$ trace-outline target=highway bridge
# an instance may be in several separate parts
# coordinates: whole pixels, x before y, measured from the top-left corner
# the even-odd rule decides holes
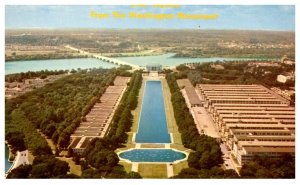
[[[87,52],[77,48],[73,47],[69,45],[66,45],[65,47],[71,50],[76,51],[83,55],[88,55],[90,57],[102,60],[102,61],[112,63],[118,65],[128,65],[132,67],[134,69],[140,69],[140,66],[133,64],[123,61],[120,60],[115,58],[111,58],[99,55],[100,54],[95,54]]]

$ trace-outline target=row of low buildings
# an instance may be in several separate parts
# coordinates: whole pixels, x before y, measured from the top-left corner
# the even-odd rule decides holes
[[[204,102],[204,107],[209,111],[213,118],[214,122],[217,127],[222,139],[230,150],[240,165],[244,164],[248,161],[251,160],[254,155],[267,155],[271,157],[277,157],[285,153],[295,155],[295,108],[289,106],[289,101],[283,98],[272,91],[260,85],[228,85],[198,84],[196,88]]]
[[[39,78],[26,79],[22,82],[5,82],[5,97],[8,98],[14,98],[20,95],[33,90],[33,89],[42,87],[43,86],[48,83],[50,83],[58,79],[67,75],[68,75],[67,72],[66,74],[52,75],[46,76],[48,77],[43,79]]]
[[[76,130],[71,136],[72,140],[70,146],[74,153],[81,155],[84,151],[86,147],[90,140],[97,137],[102,138],[108,133],[110,123],[113,117],[115,111],[127,87],[127,83],[128,83],[131,77],[123,77],[117,76],[114,81],[114,85],[109,86],[101,97],[98,103],[96,103],[89,113],[85,117],[85,121],[80,123],[80,126]]]

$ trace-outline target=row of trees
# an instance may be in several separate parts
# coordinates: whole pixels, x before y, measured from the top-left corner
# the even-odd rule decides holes
[[[18,61],[35,60],[42,60],[59,59],[63,59],[80,58],[86,58],[89,56],[85,55],[75,55],[71,53],[64,53],[56,52],[54,53],[40,54],[36,54],[32,55],[26,54],[17,55],[17,53],[12,53],[12,55],[5,55],[5,61],[7,62],[14,61]]]
[[[86,71],[81,71],[58,80],[43,87],[27,93],[14,99],[6,99],[5,106],[6,122],[5,124],[6,128],[5,132],[8,143],[17,150],[28,148],[35,155],[42,153],[49,154],[51,151],[45,140],[35,129],[39,129],[56,144],[61,148],[68,147],[70,136],[78,126],[85,115],[93,106],[105,90],[108,85],[112,83],[117,73],[115,69],[110,70],[104,69],[93,69],[88,72]]]
[[[175,73],[167,73],[166,77],[171,93],[171,99],[174,110],[175,119],[181,134],[182,141],[184,146],[195,151],[189,154],[188,160],[189,168],[181,171],[178,176],[175,176],[175,178],[203,178],[212,177],[211,174],[219,175],[220,178],[235,177],[238,175],[233,171],[224,171],[219,165],[223,163],[222,153],[218,142],[214,138],[204,135],[199,134],[193,119],[186,104],[184,99],[176,82],[177,78]],[[218,173],[214,174],[216,170]]]
[[[35,155],[48,155],[43,158],[36,157],[32,165],[21,166],[10,173],[9,178],[79,178],[73,174],[67,175],[66,174],[70,167],[66,168],[62,161],[49,159],[55,157],[51,154],[51,150],[44,138],[35,130],[39,129],[61,147],[67,147],[69,136],[80,122],[98,100],[108,85],[113,85],[113,81],[116,75],[122,74],[126,76],[132,75],[123,71],[127,69],[125,65],[123,68],[110,70],[96,69],[88,71],[83,70],[46,86],[23,96],[10,100],[6,100],[6,139],[15,151],[28,148]],[[114,151],[121,143],[126,141],[122,134],[131,127],[132,120],[124,119],[131,115],[130,110],[135,109],[137,102],[137,97],[142,80],[141,72],[134,72],[128,88],[121,102],[122,107],[119,110],[120,114],[116,114],[121,118],[114,118],[117,128],[116,132],[112,132],[109,137],[102,139],[95,139],[89,144],[85,154],[84,153],[85,160],[80,160],[79,156],[74,156],[82,166],[83,173],[82,178],[97,178],[101,177],[110,178],[142,178],[139,174],[134,172],[126,173],[123,166],[118,165],[119,159],[117,155]],[[63,171],[56,170],[52,165],[59,166]],[[122,125],[123,130],[117,126]],[[42,161],[39,165],[37,161]]]
[[[127,141],[128,136],[126,132],[127,132],[131,129],[133,116],[130,112],[135,109],[137,105],[137,101],[139,92],[142,82],[142,75],[140,71],[133,72],[133,74],[126,91],[118,107],[115,112],[110,128],[108,135],[102,139],[97,138],[92,140],[88,145],[84,154],[86,165],[82,165],[83,169],[82,178],[87,178],[142,178],[139,174],[135,172],[126,173],[126,172],[123,166],[119,165],[119,159],[115,151],[120,146]],[[92,168],[87,167],[91,166]]]
[[[125,143],[128,137],[127,133],[126,132],[130,131],[131,125],[132,127],[132,122],[133,116],[131,112],[133,110],[137,107],[139,90],[140,90],[142,83],[142,74],[139,70],[133,74],[127,90],[124,94],[122,99],[118,107],[115,112],[114,117],[113,117],[108,137],[112,139],[117,143]]]
[[[83,172],[82,174],[82,178],[141,178],[140,173],[132,172],[127,173],[123,166],[119,165],[119,159],[117,155],[114,151],[119,143],[115,143],[115,140],[107,137],[101,139],[97,138],[93,139],[88,145],[84,155],[85,161],[81,163],[86,163],[85,165],[81,164]],[[91,166],[92,168],[88,167]]]
[[[277,82],[277,75],[282,74],[293,71],[295,71],[295,66],[282,64],[279,66],[248,66],[249,62],[257,62],[253,61],[246,62],[244,61],[239,62],[229,62],[217,63],[219,62],[211,63],[213,62],[206,63],[196,64],[195,70],[191,70],[183,64],[176,67],[181,72],[177,75],[181,78],[188,78],[194,85],[199,83],[226,84],[261,84],[267,87],[278,87],[282,89],[287,89],[291,87],[295,86],[295,81],[290,81],[286,83],[281,83]],[[211,64],[220,64],[225,68],[222,70],[217,70],[211,67]]]
[[[277,158],[271,158],[267,156],[254,156],[253,160],[250,162],[244,165],[243,166],[240,172],[241,177],[244,178],[295,178],[295,159],[292,155],[287,154]]]
[[[43,71],[39,71],[33,72],[35,71],[29,71],[24,73],[24,72],[13,74],[9,74],[5,76],[5,81],[8,82],[22,82],[26,79],[39,78],[44,79],[48,77],[46,76],[53,75],[57,75],[67,73],[70,71],[66,70],[56,70],[52,71],[46,70],[41,70]]]

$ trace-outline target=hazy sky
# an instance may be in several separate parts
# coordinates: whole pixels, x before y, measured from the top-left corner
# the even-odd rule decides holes
[[[229,5],[219,6],[204,6],[200,5],[194,6],[181,6],[178,8],[157,8],[150,6],[142,8],[135,8],[131,6],[75,6],[44,6],[13,6],[7,5],[5,8],[5,22],[6,28],[119,28],[123,29],[130,28],[136,28],[191,29],[197,29],[199,25],[203,29],[244,29],[267,30],[295,30],[295,7],[282,5],[276,6],[233,6]],[[90,11],[95,11],[99,13],[112,13],[112,11],[117,11],[128,14],[128,12],[147,13],[163,13],[174,14],[181,12],[192,14],[219,14],[219,18],[214,20],[181,20],[177,19],[169,20],[159,20],[131,19],[127,18],[123,19],[110,18],[104,19],[96,19],[90,17]]]

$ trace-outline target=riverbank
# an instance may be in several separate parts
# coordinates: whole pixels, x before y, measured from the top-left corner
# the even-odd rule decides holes
[[[10,147],[6,141],[5,142],[5,173],[10,169],[12,165],[15,158],[15,155],[12,153],[11,146]]]
[[[129,57],[146,56],[155,56],[165,54],[167,53],[161,51],[155,50],[145,50],[143,51],[136,52],[122,53],[101,53],[101,55],[108,57]]]
[[[8,160],[7,158],[8,162],[13,162],[15,158],[15,153],[14,155],[11,148],[11,144],[10,146],[6,140],[5,143],[8,149]]]
[[[17,151],[17,154],[11,166],[7,172],[6,170],[6,174],[7,174],[12,170],[22,165],[25,165],[30,164],[28,159],[29,151],[27,150],[23,150],[25,151]]]
[[[42,55],[24,56],[23,57],[22,55],[17,58],[13,58],[9,59],[5,58],[5,62],[20,62],[24,61],[39,60],[51,60],[68,59],[84,58],[88,58],[88,56],[80,55],[68,55],[64,56],[58,55],[52,55],[46,56]]]
[[[277,57],[265,56],[250,55],[199,55],[179,54],[175,53],[173,57],[176,58],[224,58],[226,61],[226,58],[234,58],[241,59],[254,60],[258,60],[275,61],[280,61],[281,58]]]

